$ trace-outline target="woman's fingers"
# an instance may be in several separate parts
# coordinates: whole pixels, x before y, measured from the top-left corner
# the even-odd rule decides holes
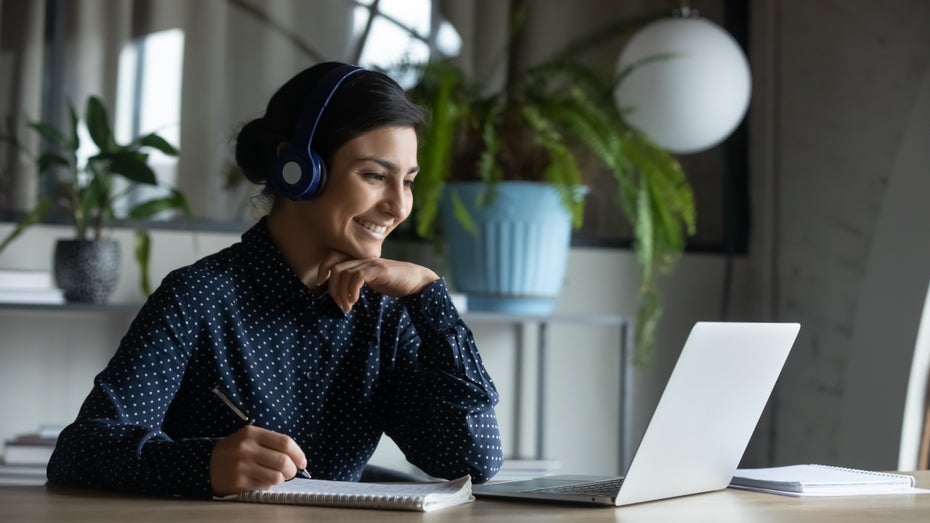
[[[218,495],[226,495],[246,490],[265,489],[295,476],[298,468],[305,468],[307,464],[304,453],[294,441],[288,436],[255,426],[246,426],[227,437],[222,439],[215,445],[211,458],[210,477],[214,492]]]
[[[331,277],[333,268],[338,264],[353,259],[348,255],[338,251],[330,251],[319,265],[316,278],[315,285],[319,286],[325,283]]]
[[[256,438],[259,448],[255,458],[257,462],[267,468],[284,475],[285,480],[295,476],[298,468],[305,468],[307,464],[305,456],[303,452],[293,439],[286,435],[265,429],[254,427],[257,431]]]
[[[326,256],[318,268],[316,286],[326,283],[328,292],[336,304],[345,312],[349,312],[360,296],[361,289],[366,283],[376,291],[390,296],[399,297],[419,292],[424,286],[440,278],[437,274],[428,268],[411,263],[380,258],[350,259],[346,254],[334,251]]]
[[[359,298],[361,287],[367,284],[374,290],[383,294],[396,297],[404,296],[418,292],[428,284],[438,279],[438,275],[430,269],[411,263],[379,258],[371,258],[340,262],[329,267],[329,292],[339,307],[348,312]]]

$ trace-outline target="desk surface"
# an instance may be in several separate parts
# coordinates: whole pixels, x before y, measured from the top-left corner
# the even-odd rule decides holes
[[[796,498],[732,490],[727,490],[617,508],[591,508],[562,505],[478,500],[473,503],[429,513],[366,510],[135,497],[74,489],[0,486],[0,519],[9,523],[82,522],[164,522],[168,521],[229,522],[317,522],[431,521],[529,523],[592,521],[606,521],[627,523],[664,521],[719,522],[773,522],[782,521],[827,523],[888,522],[926,522],[930,513],[930,494],[821,498]],[[930,471],[915,472],[920,488],[930,488]]]

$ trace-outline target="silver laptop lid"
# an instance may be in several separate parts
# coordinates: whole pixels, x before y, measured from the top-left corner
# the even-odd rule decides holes
[[[680,355],[634,457],[615,503],[621,505],[721,489],[729,484],[799,331],[798,323],[769,323],[697,322],[693,328]]]

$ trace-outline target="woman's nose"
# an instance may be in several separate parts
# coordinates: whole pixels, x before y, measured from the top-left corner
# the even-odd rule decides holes
[[[389,185],[386,189],[381,202],[381,206],[383,211],[401,220],[406,218],[410,211],[412,200],[404,184],[403,179],[398,183],[394,183]]]

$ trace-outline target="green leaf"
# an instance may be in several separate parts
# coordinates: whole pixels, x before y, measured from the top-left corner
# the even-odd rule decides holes
[[[57,129],[51,125],[39,122],[32,122],[27,124],[38,133],[45,141],[54,146],[59,147],[65,146],[69,143],[66,137]]]
[[[432,108],[431,120],[426,132],[424,146],[420,148],[419,161],[423,176],[418,177],[415,187],[416,230],[420,237],[428,239],[433,237],[435,220],[438,214],[438,207],[444,185],[443,181],[448,175],[454,141],[458,133],[461,111],[460,102],[456,98],[456,91],[461,88],[462,79],[456,70],[443,63],[424,65],[423,78],[418,92],[413,93],[420,103],[425,103]]]
[[[141,137],[137,142],[140,146],[151,147],[158,150],[167,155],[173,156],[177,156],[179,153],[178,149],[176,148],[159,135],[155,133],[151,133]]]
[[[80,138],[78,133],[79,119],[72,102],[68,99],[67,103],[70,121],[70,127],[69,129],[71,137],[69,143],[72,153],[76,153],[80,146]]]
[[[93,141],[102,152],[110,152],[116,147],[108,120],[108,113],[100,98],[92,95],[88,100],[86,109],[85,120],[88,131]]]
[[[650,364],[655,353],[656,333],[659,321],[662,315],[662,300],[661,295],[655,288],[650,286],[643,289],[640,294],[634,330],[633,363],[637,366],[646,366]]]
[[[23,233],[29,227],[40,221],[48,212],[51,207],[51,199],[47,197],[41,197],[34,208],[27,213],[7,236],[0,243],[0,252],[2,252],[9,244]]]
[[[70,167],[69,161],[56,152],[45,152],[40,155],[36,161],[38,172],[42,173],[51,167],[56,165],[66,167]]]
[[[625,67],[618,72],[613,81],[612,91],[618,87],[625,80],[637,69],[651,63],[670,59],[676,57],[680,57],[680,53],[661,53],[644,57],[631,64],[626,65]]]
[[[25,147],[22,146],[15,136],[11,135],[4,134],[0,134],[0,142],[5,142],[11,144],[15,148],[19,150],[25,151]]]
[[[498,127],[502,114],[502,108],[499,97],[491,106],[485,115],[481,127],[481,136],[483,148],[480,153],[477,168],[477,174],[479,179],[487,183],[494,184],[504,179],[504,172],[497,160],[500,145]]]
[[[144,296],[149,296],[152,291],[150,281],[150,258],[151,242],[149,234],[143,229],[137,228],[135,231],[135,238],[134,255],[140,269],[140,287]]]
[[[450,197],[453,207],[453,212],[458,222],[466,232],[473,236],[477,236],[477,227],[467,207],[458,194],[453,192]]]
[[[92,158],[96,161],[101,160],[107,160],[109,171],[122,176],[134,182],[150,185],[158,185],[158,181],[156,175],[147,162],[148,158],[148,154],[131,151],[121,150],[121,151],[98,155]]]
[[[180,193],[176,191],[170,195],[165,197],[152,199],[135,206],[130,210],[129,217],[133,219],[143,219],[148,218],[164,211],[181,209],[187,206]]]
[[[88,185],[79,191],[79,199],[75,214],[76,238],[85,240],[87,233],[87,229],[91,227],[91,222],[95,222],[94,231],[94,237],[99,237],[102,232],[103,223],[110,219],[113,214],[111,202],[112,186],[112,177],[105,173],[97,170],[92,166],[88,166],[93,174]]]
[[[650,285],[653,277],[654,251],[654,239],[653,216],[648,184],[644,177],[640,182],[634,226],[635,235],[634,248],[643,271],[643,285]]]

